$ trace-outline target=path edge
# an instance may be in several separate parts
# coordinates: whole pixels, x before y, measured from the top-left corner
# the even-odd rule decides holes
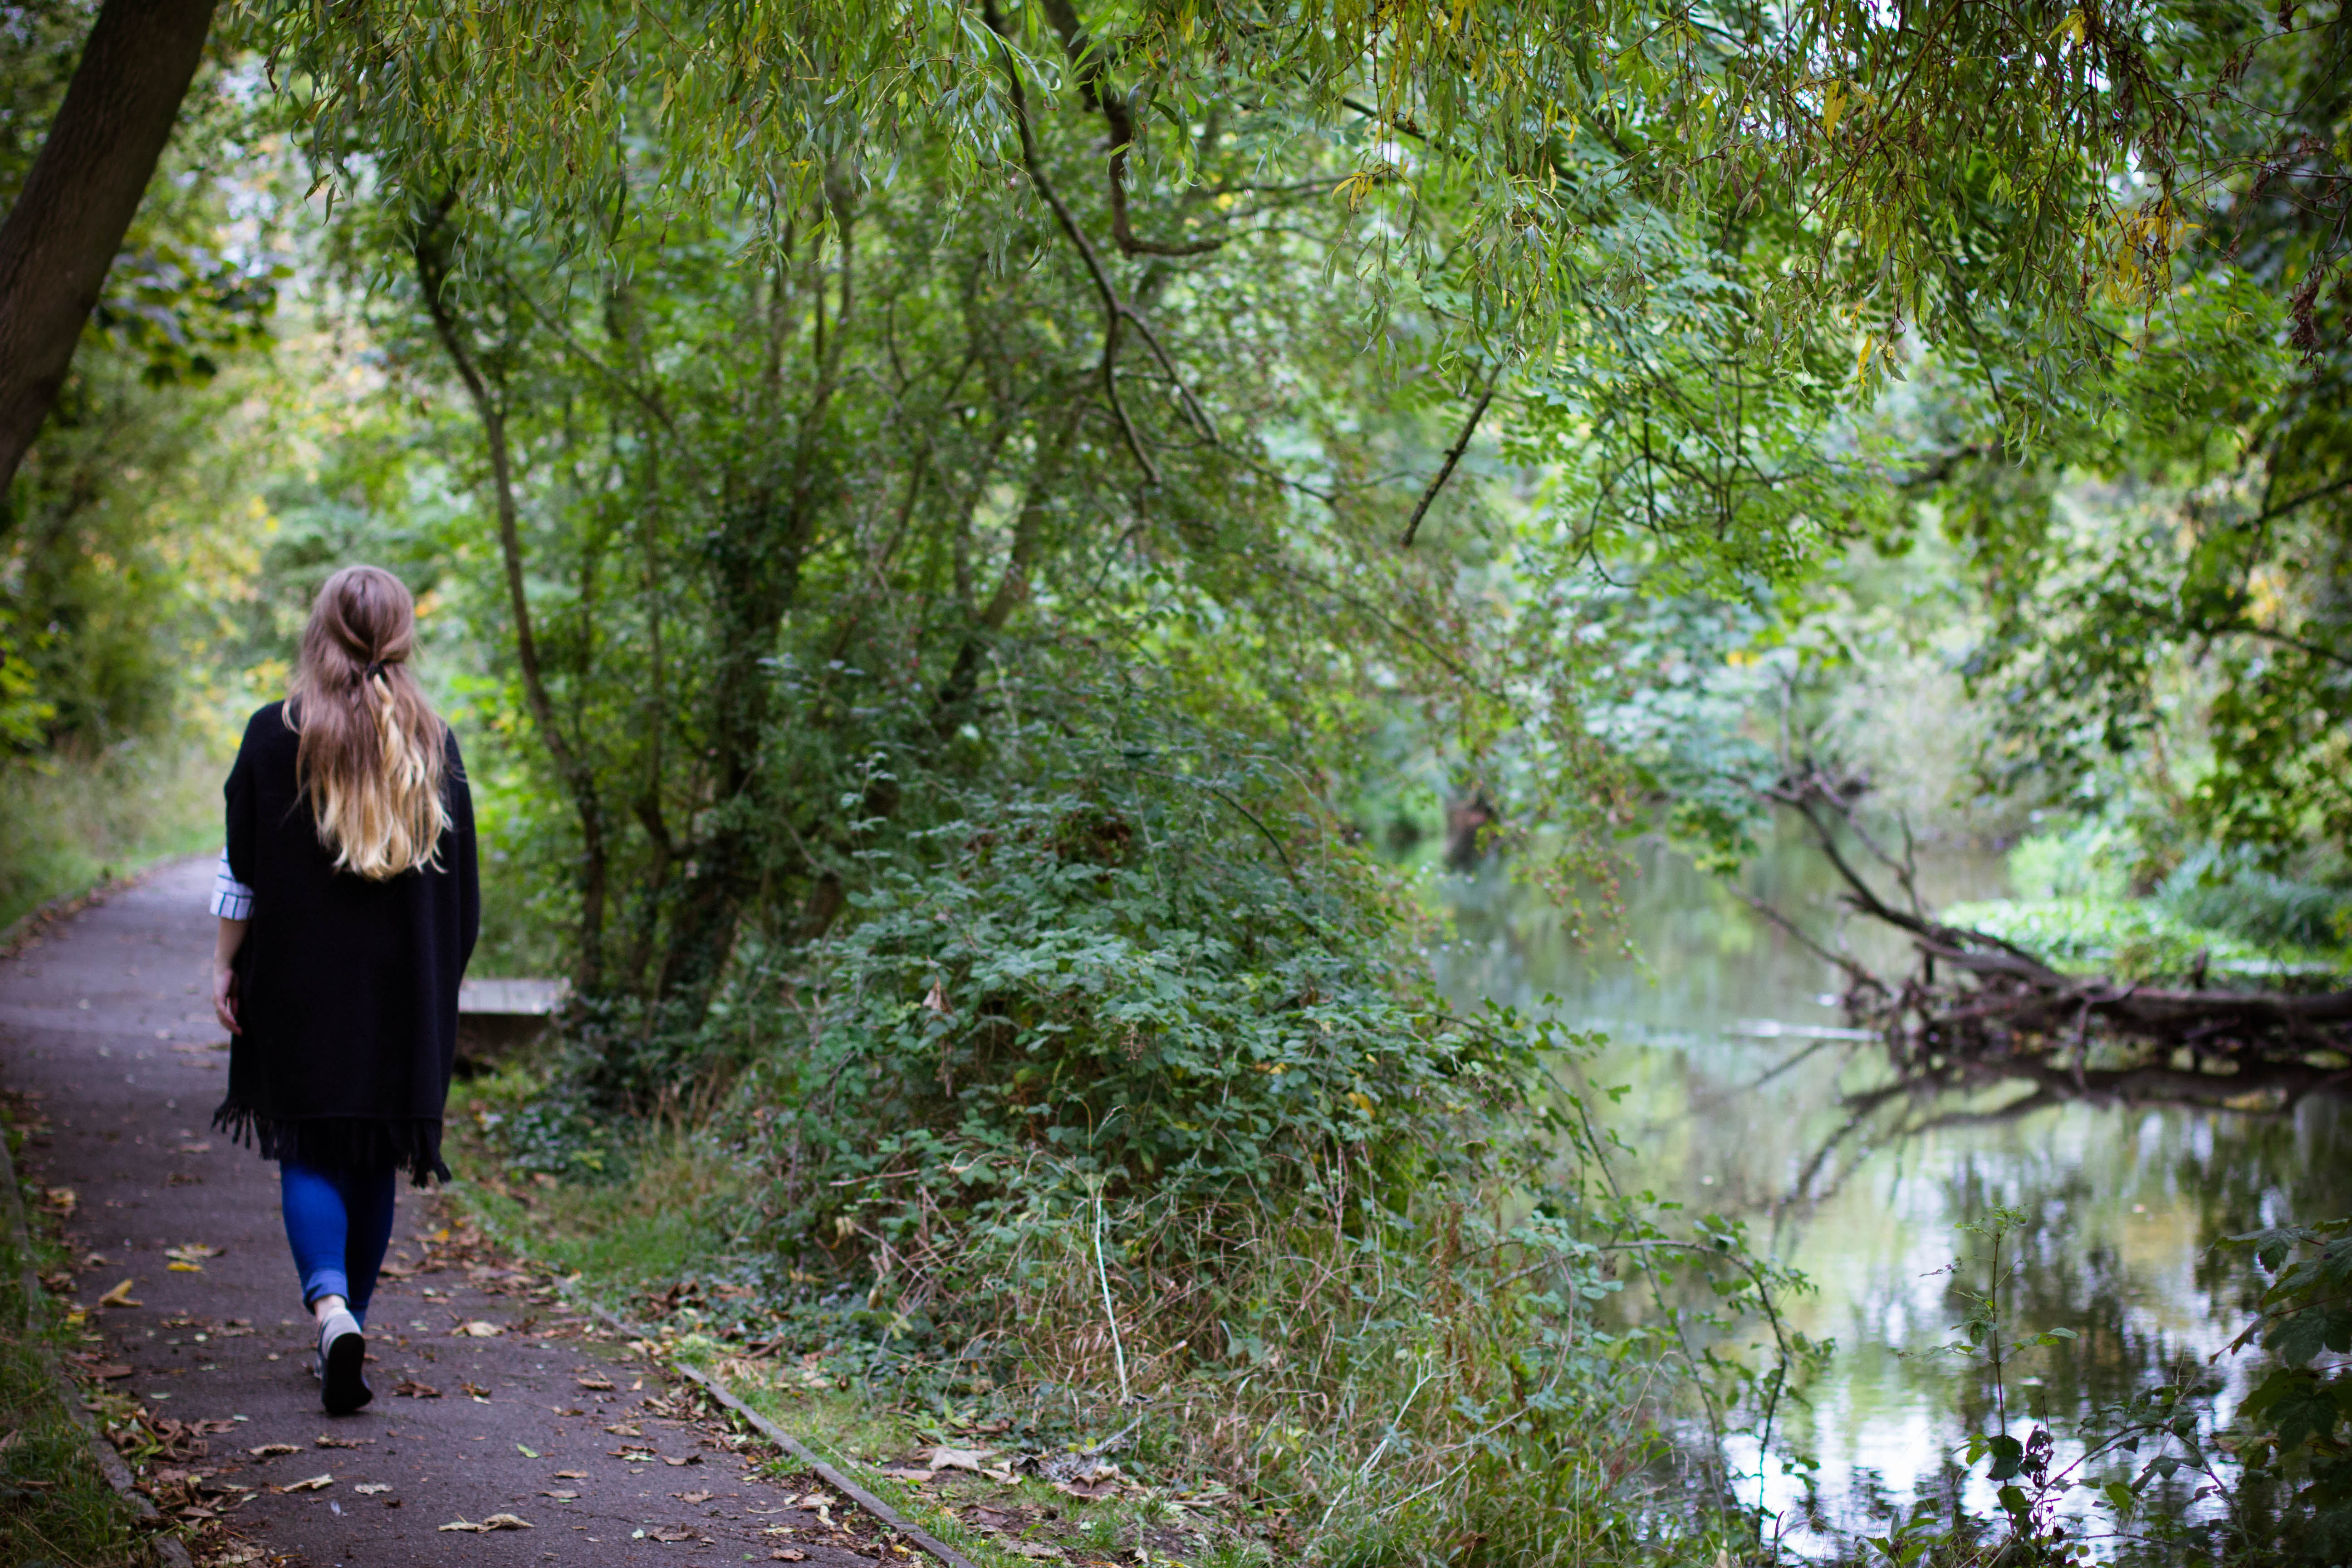
[[[811,1470],[883,1522],[950,1568],[978,1568],[971,1561],[908,1521],[862,1486],[852,1480],[776,1423],[750,1406],[716,1377],[673,1356],[667,1365],[708,1391],[721,1405],[740,1415],[761,1434],[809,1467]],[[583,1293],[572,1299],[615,1330],[644,1344],[659,1343],[648,1331],[628,1322]]]
[[[104,1438],[89,1411],[83,1405],[80,1388],[45,1348],[38,1354],[68,1414],[81,1432],[93,1458],[110,1488],[131,1505],[138,1518],[164,1527],[145,1540],[167,1568],[194,1568],[185,1544],[168,1531],[169,1527],[148,1497],[137,1489],[126,1462]],[[26,1327],[29,1331],[46,1295],[39,1284],[19,1183],[5,1124],[0,1124],[0,1185],[5,1185],[7,1219],[12,1240],[19,1253],[26,1305]]]
[[[979,1568],[971,1560],[899,1514],[895,1509],[842,1473],[793,1435],[748,1405],[715,1375],[672,1357],[666,1364],[709,1392],[715,1399],[882,1522],[950,1568]],[[559,1274],[555,1284],[563,1297],[632,1340],[649,1346],[659,1342],[650,1331],[624,1320]],[[477,1211],[473,1219],[517,1254],[527,1258],[530,1252],[501,1226],[488,1222]]]
[[[163,870],[182,861],[201,858],[201,852],[165,855],[132,867],[122,874],[100,879],[78,891],[59,895],[30,910],[0,931],[0,963],[18,958],[34,941],[46,939],[54,930],[122,892],[134,889]]]

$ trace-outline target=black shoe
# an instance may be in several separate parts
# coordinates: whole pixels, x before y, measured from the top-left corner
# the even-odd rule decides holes
[[[324,1407],[328,1414],[337,1415],[352,1413],[371,1402],[373,1396],[363,1374],[365,1339],[355,1318],[347,1310],[338,1310],[320,1328],[319,1367]]]

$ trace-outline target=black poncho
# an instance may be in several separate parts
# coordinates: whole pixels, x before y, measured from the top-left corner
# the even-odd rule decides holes
[[[227,1094],[213,1124],[264,1155],[329,1169],[392,1164],[407,1168],[417,1184],[449,1174],[440,1157],[442,1118],[455,1053],[459,982],[477,940],[479,920],[477,853],[471,804],[455,737],[447,739],[446,796],[451,825],[440,841],[436,865],[377,882],[334,869],[332,854],[320,843],[310,800],[296,789],[297,735],[275,702],[253,715],[226,786],[227,856],[232,876],[255,892],[249,927],[236,959],[241,1032],[233,1041]]]

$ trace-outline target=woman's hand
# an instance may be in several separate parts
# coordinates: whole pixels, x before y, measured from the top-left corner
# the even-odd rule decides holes
[[[218,922],[213,973],[213,1002],[217,1020],[233,1037],[242,1034],[236,1016],[238,983],[232,961],[242,943],[249,921],[222,917]]]
[[[217,1020],[232,1036],[240,1035],[241,1031],[236,1016],[237,977],[233,968],[220,967],[215,969],[213,976],[213,1004]]]

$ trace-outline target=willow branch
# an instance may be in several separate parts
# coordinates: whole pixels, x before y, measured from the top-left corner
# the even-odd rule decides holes
[[[1413,544],[1420,526],[1436,498],[1453,474],[1474,437],[1476,427],[1496,395],[1501,374],[1501,366],[1497,364],[1488,378],[1486,387],[1465,419],[1455,442],[1446,453],[1439,470],[1424,489],[1402,537],[1401,547],[1410,549]]]

